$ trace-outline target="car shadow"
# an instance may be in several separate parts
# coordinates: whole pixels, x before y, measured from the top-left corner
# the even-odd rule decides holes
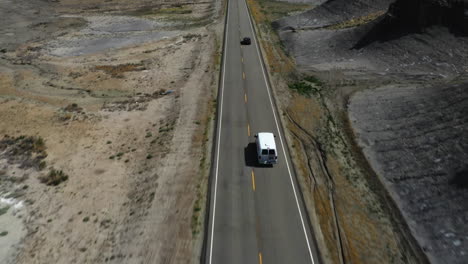
[[[244,149],[244,153],[245,165],[248,167],[268,168],[270,168],[274,166],[271,164],[262,164],[258,163],[257,155],[257,151],[256,144],[254,143],[249,143]]]

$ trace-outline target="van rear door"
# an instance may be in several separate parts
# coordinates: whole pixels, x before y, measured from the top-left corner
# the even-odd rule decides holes
[[[276,163],[277,158],[275,149],[269,149],[268,152],[268,162],[271,163]]]

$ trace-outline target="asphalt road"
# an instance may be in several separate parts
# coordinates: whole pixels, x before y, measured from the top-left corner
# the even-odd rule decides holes
[[[318,263],[318,258],[307,220],[305,211],[288,154],[283,149],[285,141],[279,128],[278,117],[275,111],[263,68],[245,0],[229,0],[222,72],[222,76],[218,107],[219,119],[215,150],[214,169],[211,185],[211,199],[206,251],[204,252],[206,263],[234,263],[238,264],[261,263],[295,264],[308,263]],[[255,164],[256,152],[254,144],[254,134],[259,132],[272,132],[277,135],[276,140],[278,151],[278,163],[272,167],[260,167]],[[252,38],[252,45],[240,46],[240,39],[247,36]]]

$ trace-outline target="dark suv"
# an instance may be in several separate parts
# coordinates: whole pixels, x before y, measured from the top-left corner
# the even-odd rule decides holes
[[[251,43],[251,39],[249,37],[245,37],[241,40],[240,44],[241,42],[241,45],[250,45]]]

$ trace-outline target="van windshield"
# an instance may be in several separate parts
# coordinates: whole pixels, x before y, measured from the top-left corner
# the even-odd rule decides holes
[[[263,149],[261,154],[264,155],[268,155],[268,150],[267,149]]]
[[[269,151],[269,155],[275,155],[275,150],[274,149],[270,149]]]

